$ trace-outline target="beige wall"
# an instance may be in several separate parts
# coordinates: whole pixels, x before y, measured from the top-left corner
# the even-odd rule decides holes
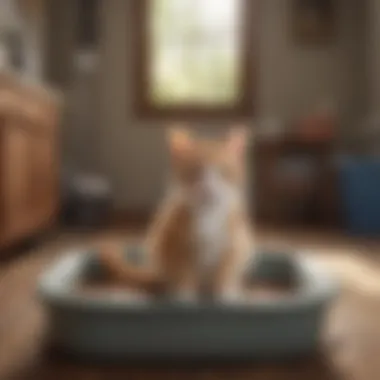
[[[373,112],[380,112],[380,1],[376,0],[368,0],[368,13],[369,17],[368,28],[368,60],[369,82],[370,103],[370,107]]]
[[[361,1],[353,0],[338,0],[340,7],[337,43],[330,47],[304,50],[293,45],[289,35],[289,0],[260,0],[260,48],[258,53],[259,65],[259,82],[256,89],[259,103],[257,119],[264,117],[276,117],[286,121],[308,109],[314,103],[325,97],[334,99],[345,122],[344,127],[349,128],[351,122],[360,112],[363,105],[366,90],[363,79],[364,63],[361,52],[363,41]],[[143,208],[153,205],[159,197],[165,177],[166,163],[166,153],[163,132],[156,123],[149,125],[142,125],[133,120],[131,110],[133,83],[131,68],[135,41],[132,34],[133,15],[131,11],[131,1],[121,0],[105,0],[101,14],[102,39],[101,54],[102,58],[99,81],[99,140],[94,146],[98,160],[96,164],[110,177],[116,192],[116,205],[120,207]]]

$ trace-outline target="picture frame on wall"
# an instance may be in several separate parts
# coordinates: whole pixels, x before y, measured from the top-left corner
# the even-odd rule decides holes
[[[23,71],[25,64],[24,49],[22,37],[19,31],[15,30],[8,30],[2,32],[1,36],[1,40],[3,47],[6,51],[8,64],[17,71]]]
[[[336,11],[336,0],[293,0],[292,14],[293,18],[292,22],[293,28],[293,37],[296,44],[307,46],[332,44],[335,39],[337,18]]]

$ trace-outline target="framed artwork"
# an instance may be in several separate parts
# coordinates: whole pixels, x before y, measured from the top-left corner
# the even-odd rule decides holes
[[[24,49],[22,37],[18,31],[14,30],[7,30],[2,32],[0,37],[2,46],[6,53],[7,59],[8,64],[14,69],[18,71],[23,69],[25,64]]]
[[[336,32],[336,0],[292,0],[293,2],[292,12],[293,16],[292,24],[293,28],[293,37],[295,42],[304,46],[329,44],[334,41]]]

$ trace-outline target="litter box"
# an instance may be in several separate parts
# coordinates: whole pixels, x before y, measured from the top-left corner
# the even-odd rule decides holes
[[[97,261],[95,252],[73,252],[66,255],[45,272],[39,282],[38,292],[49,315],[51,343],[60,350],[81,359],[120,360],[152,358],[157,359],[271,359],[284,359],[311,354],[317,350],[326,310],[337,293],[338,287],[334,280],[313,262],[301,256],[270,252],[261,252],[252,268],[252,277],[280,281],[295,278],[298,284],[294,291],[285,296],[272,299],[263,297],[253,298],[249,303],[229,305],[209,302],[201,302],[194,304],[181,304],[169,301],[137,298],[127,292],[114,293],[106,292],[95,295],[87,295],[77,290],[79,284],[89,278],[101,275],[101,269]],[[140,248],[128,247],[125,258],[141,264],[143,255]]]

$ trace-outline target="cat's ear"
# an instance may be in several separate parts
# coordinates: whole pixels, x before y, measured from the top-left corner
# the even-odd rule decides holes
[[[173,126],[168,129],[167,136],[168,143],[171,155],[175,158],[185,158],[193,150],[194,144],[193,138],[190,133],[188,129],[182,126]]]
[[[226,145],[228,150],[233,156],[240,157],[244,156],[246,150],[250,140],[250,135],[248,131],[248,128],[242,125],[236,125],[231,128],[228,134],[227,139]]]

